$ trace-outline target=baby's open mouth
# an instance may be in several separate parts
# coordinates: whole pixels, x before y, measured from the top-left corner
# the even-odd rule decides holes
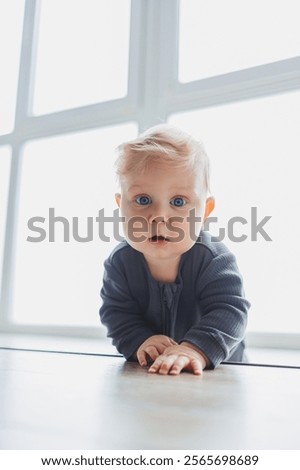
[[[169,241],[169,239],[163,236],[159,235],[155,235],[149,238],[149,240],[153,242],[168,241]]]

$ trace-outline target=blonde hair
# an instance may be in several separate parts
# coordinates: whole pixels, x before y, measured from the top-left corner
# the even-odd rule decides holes
[[[141,134],[135,139],[124,143],[117,147],[118,157],[115,164],[118,181],[120,185],[123,179],[129,174],[135,173],[139,174],[145,171],[153,164],[164,164],[168,165],[172,164],[185,169],[189,169],[193,172],[197,172],[200,178],[201,189],[208,193],[210,189],[209,182],[210,165],[208,157],[202,143],[193,138],[191,135],[176,127],[166,124],[161,124],[150,128]]]

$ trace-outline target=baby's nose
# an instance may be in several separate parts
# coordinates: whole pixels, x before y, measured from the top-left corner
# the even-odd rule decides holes
[[[165,215],[161,216],[159,216],[151,215],[149,219],[149,223],[152,224],[164,223],[168,220],[167,219]]]
[[[149,217],[148,219],[150,223],[166,223],[168,220],[171,214],[170,213],[170,208],[169,204],[164,202],[165,201],[157,201],[148,209],[150,209],[149,214],[148,212]]]

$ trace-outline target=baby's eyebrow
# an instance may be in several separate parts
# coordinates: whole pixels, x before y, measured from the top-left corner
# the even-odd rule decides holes
[[[195,192],[193,191],[192,191],[190,187],[185,187],[187,186],[182,187],[178,187],[176,186],[169,188],[170,192],[174,194],[190,194]],[[128,189],[128,191],[138,190],[141,191],[145,190],[145,188],[138,184],[132,184]]]
[[[182,192],[191,192],[191,189],[192,188],[184,186],[186,187],[174,187],[170,188],[170,191],[179,193]]]
[[[128,191],[135,189],[141,189],[141,186],[137,184],[133,184],[135,185],[131,185],[128,189]]]

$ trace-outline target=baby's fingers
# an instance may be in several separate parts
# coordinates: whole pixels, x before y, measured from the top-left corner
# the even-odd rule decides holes
[[[174,340],[171,338],[170,339],[169,337],[167,346],[173,345],[177,345],[178,343]]]
[[[138,360],[141,366],[143,366],[147,365],[147,359],[146,354],[150,357],[152,361],[156,361],[154,360],[159,356],[159,352],[156,347],[152,346],[147,346],[147,347],[138,352],[137,355]],[[140,359],[141,357],[141,361]]]
[[[196,375],[201,375],[203,371],[202,365],[200,361],[197,359],[192,359],[191,358],[190,363],[188,367],[188,370],[192,372]]]
[[[179,356],[174,363],[172,367],[169,372],[172,375],[179,375],[182,370],[189,364],[190,360],[188,357],[184,356]]]
[[[137,356],[138,361],[139,363],[142,367],[147,365],[147,360],[145,350],[141,349],[141,350],[139,349],[136,354]]]
[[[148,371],[149,372],[154,373],[158,371],[165,358],[163,355],[160,355],[151,366]]]
[[[158,373],[166,375],[167,374],[174,363],[176,361],[177,357],[176,355],[171,355],[167,356],[161,355],[156,360],[153,365],[149,368],[149,372],[158,372]]]

